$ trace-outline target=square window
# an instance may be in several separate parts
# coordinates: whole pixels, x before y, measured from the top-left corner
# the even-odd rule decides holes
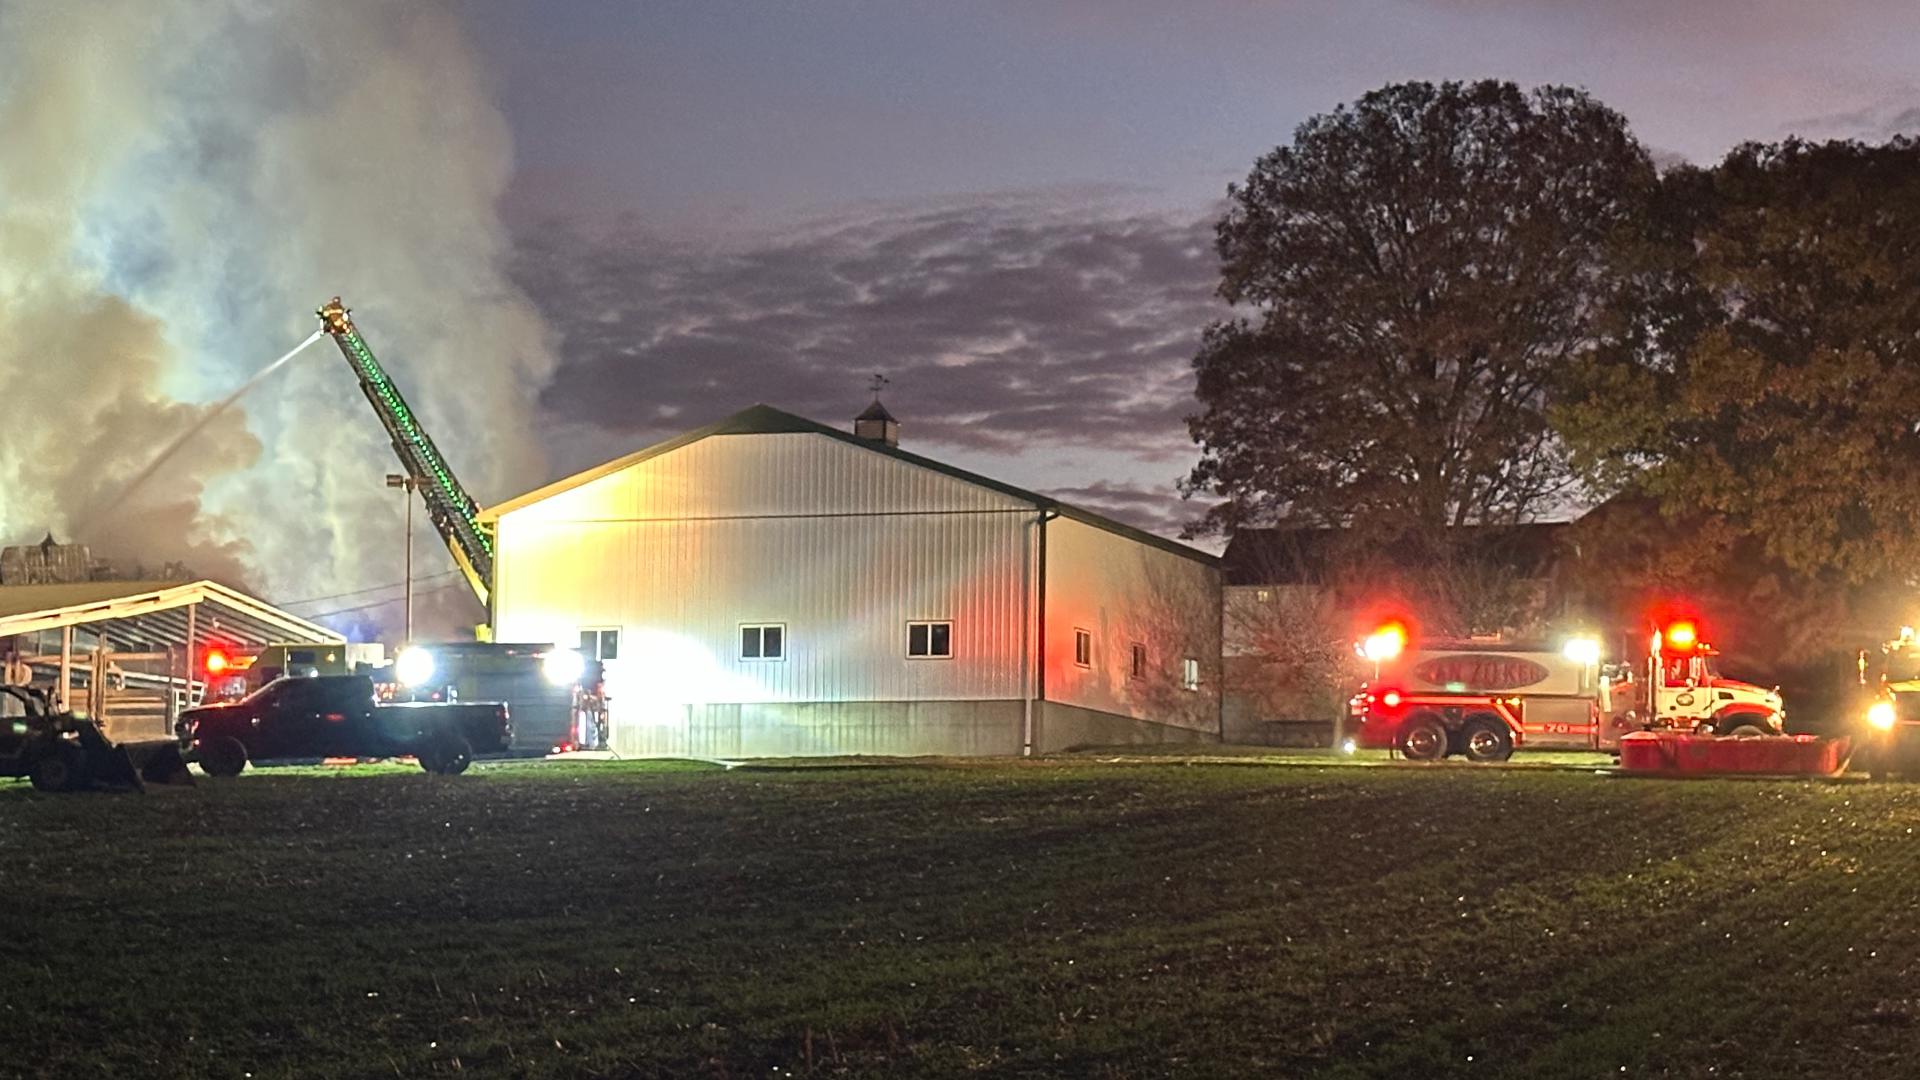
[[[1130,671],[1130,677],[1136,679],[1144,679],[1147,674],[1147,652],[1145,644],[1135,643],[1131,646]]]
[[[1198,690],[1200,681],[1200,668],[1199,661],[1194,658],[1185,658],[1183,662],[1182,686],[1185,690]]]
[[[952,657],[952,623],[947,621],[932,622],[909,622],[908,627],[908,657],[913,658],[935,658],[944,659]]]
[[[748,660],[779,660],[784,658],[784,624],[753,624],[741,626],[741,658]]]
[[[1091,633],[1087,630],[1075,628],[1074,655],[1076,665],[1083,667],[1091,667]]]
[[[618,659],[619,629],[581,629],[579,636],[579,651],[583,657],[589,660],[603,660]]]

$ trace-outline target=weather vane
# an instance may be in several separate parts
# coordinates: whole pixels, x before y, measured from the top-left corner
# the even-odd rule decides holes
[[[877,398],[884,387],[891,382],[884,373],[875,372],[871,377],[869,387],[870,391]]]

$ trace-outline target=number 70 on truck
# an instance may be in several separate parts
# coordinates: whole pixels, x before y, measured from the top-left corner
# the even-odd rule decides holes
[[[1375,674],[1348,702],[1355,745],[1396,750],[1411,760],[1431,761],[1455,755],[1477,762],[1505,761],[1517,749],[1617,751],[1621,737],[1639,730],[1668,730],[1740,737],[1783,734],[1784,707],[1778,691],[1723,676],[1717,668],[1717,653],[1691,621],[1677,621],[1651,631],[1646,657],[1609,663],[1597,638],[1573,637],[1559,644],[1482,639],[1414,639],[1402,622],[1385,623],[1355,646]]]

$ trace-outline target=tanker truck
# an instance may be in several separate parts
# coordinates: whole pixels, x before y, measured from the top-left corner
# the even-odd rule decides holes
[[[1597,638],[1571,637],[1559,643],[1487,639],[1414,639],[1400,622],[1387,623],[1355,646],[1362,657],[1373,665],[1375,675],[1348,702],[1354,746],[1391,749],[1411,760],[1430,761],[1457,755],[1476,762],[1503,762],[1519,748],[1617,752],[1621,737],[1639,730],[1670,730],[1740,737],[1783,734],[1784,712],[1779,692],[1721,675],[1713,647],[1701,638],[1693,621],[1678,621],[1651,631],[1646,656],[1608,661]]]

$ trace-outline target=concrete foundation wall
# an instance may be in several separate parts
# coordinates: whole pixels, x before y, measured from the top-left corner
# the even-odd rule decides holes
[[[864,755],[895,756],[1011,756],[1021,754],[1024,722],[1022,704],[1019,700],[990,701],[746,703],[693,704],[655,710],[643,722],[614,721],[609,746],[625,756],[680,756],[722,758]]]
[[[1055,702],[1040,702],[1035,708],[1035,750],[1041,754],[1086,746],[1106,746],[1173,743],[1196,744],[1219,743],[1219,737],[1216,733],[1132,718]]]
[[[624,756],[668,756],[731,758],[870,755],[879,756],[1016,756],[1022,753],[1024,710],[1020,700],[992,701],[747,703],[685,705],[655,710],[643,721],[614,720],[610,748]],[[1040,753],[1084,746],[1217,741],[1211,734],[1050,702],[1034,704],[1035,750]]]

